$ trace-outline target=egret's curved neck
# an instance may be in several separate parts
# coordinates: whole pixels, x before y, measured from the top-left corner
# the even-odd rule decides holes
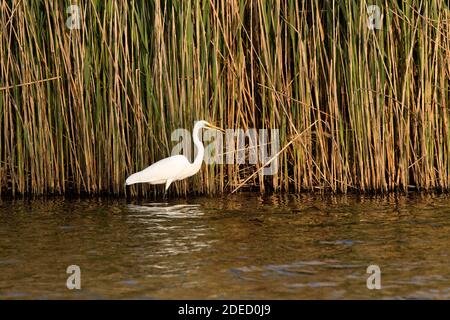
[[[197,149],[197,153],[195,159],[193,163],[193,165],[197,166],[201,166],[204,156],[204,147],[202,143],[199,138],[199,134],[201,129],[201,126],[196,124],[194,127],[192,135],[193,137],[194,145],[195,145]]]

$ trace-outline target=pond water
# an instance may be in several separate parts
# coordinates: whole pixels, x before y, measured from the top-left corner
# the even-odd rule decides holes
[[[176,199],[158,203],[147,199],[135,200],[101,198],[97,199],[68,199],[60,198],[25,200],[1,199],[0,204],[0,299],[205,299],[301,299],[400,298],[450,299],[450,197],[445,195],[386,196],[382,197],[299,195],[265,196],[249,193],[234,196]],[[68,290],[66,268],[71,265],[79,266],[81,274],[81,290]],[[369,290],[366,283],[371,274],[367,273],[368,265],[378,265],[381,271],[381,290]]]

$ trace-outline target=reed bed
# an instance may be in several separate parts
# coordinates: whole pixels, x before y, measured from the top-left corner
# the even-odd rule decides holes
[[[450,60],[450,12],[446,1],[401,0],[395,1],[249,0],[135,1],[109,0],[103,1],[85,0],[73,1],[82,9],[80,30],[71,30],[66,26],[68,1],[10,1],[0,0],[0,193],[23,194],[156,194],[163,189],[143,185],[125,189],[125,177],[170,154],[172,148],[171,133],[176,127],[191,130],[195,120],[207,119],[225,128],[278,128],[280,142],[279,171],[273,176],[261,176],[260,165],[242,164],[204,165],[198,175],[171,188],[175,194],[228,192],[239,186],[264,191],[384,192],[398,190],[447,190],[449,186],[450,154],[449,99]],[[381,29],[369,29],[367,5],[377,5],[381,10]]]

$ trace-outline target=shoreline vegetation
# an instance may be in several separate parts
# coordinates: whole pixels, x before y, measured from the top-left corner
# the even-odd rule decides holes
[[[225,129],[279,129],[278,172],[272,176],[254,174],[262,165],[240,164],[206,165],[192,178],[174,184],[169,192],[179,195],[230,192],[245,182],[243,190],[294,192],[324,190],[338,193],[448,190],[450,166],[449,82],[450,78],[450,11],[446,1],[340,1],[248,0],[166,1],[80,0],[80,29],[71,30],[66,26],[68,1],[2,1],[0,12],[0,194],[79,194],[148,195],[162,192],[163,188],[143,184],[125,189],[125,177],[169,155],[174,144],[170,135],[175,128],[192,129],[195,120],[206,119]],[[378,5],[380,16],[368,13],[368,5]],[[368,28],[371,21],[378,18],[380,29]]]

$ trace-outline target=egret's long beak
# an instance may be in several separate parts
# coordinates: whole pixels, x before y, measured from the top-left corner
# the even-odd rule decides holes
[[[207,127],[213,129],[220,131],[224,133],[225,133],[225,130],[219,127],[215,126],[211,124],[208,124]]]

